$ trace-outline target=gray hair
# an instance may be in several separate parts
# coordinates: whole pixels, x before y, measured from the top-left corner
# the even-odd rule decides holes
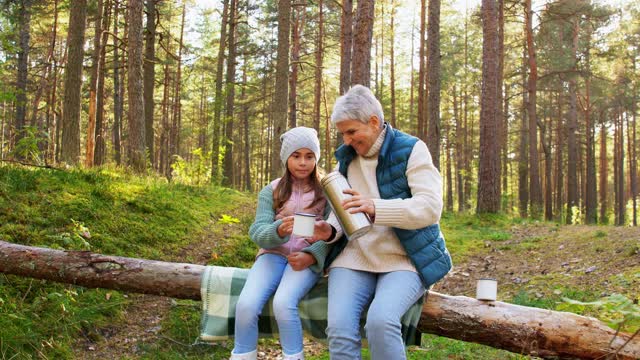
[[[369,123],[370,118],[375,115],[380,121],[380,127],[384,121],[384,117],[381,104],[369,88],[362,85],[355,85],[346,93],[338,98],[335,103],[331,117],[331,121],[335,124],[347,120],[357,120],[366,124]]]

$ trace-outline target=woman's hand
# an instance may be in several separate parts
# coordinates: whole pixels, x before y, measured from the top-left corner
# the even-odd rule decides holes
[[[333,232],[332,227],[329,223],[324,220],[316,220],[314,226],[314,234],[312,238],[308,238],[306,239],[309,244],[312,244],[318,241],[329,241],[331,236]]]
[[[375,205],[372,199],[364,198],[360,193],[353,189],[347,189],[342,192],[353,196],[344,200],[342,203],[343,208],[351,213],[356,213],[360,212],[368,214],[370,218],[374,219],[375,215]]]
[[[282,238],[283,238],[288,235],[292,234],[293,225],[294,221],[294,216],[288,216],[283,218],[282,219],[282,223],[278,226],[277,231],[278,235]]]
[[[310,254],[305,252],[295,252],[286,257],[293,270],[298,271],[303,270],[316,263],[316,259]]]

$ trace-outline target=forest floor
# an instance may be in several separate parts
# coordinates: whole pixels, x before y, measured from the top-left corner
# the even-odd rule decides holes
[[[640,228],[578,225],[569,226],[550,223],[515,223],[501,229],[508,235],[489,236],[485,239],[476,239],[476,246],[468,249],[462,257],[453,254],[455,265],[451,273],[434,287],[434,291],[454,295],[475,296],[475,281],[484,277],[497,278],[499,286],[498,300],[532,306],[542,306],[546,303],[559,303],[564,296],[592,299],[616,293],[622,293],[636,302],[640,301],[640,295],[637,290],[640,286]],[[132,301],[121,320],[104,329],[97,340],[89,336],[79,339],[73,349],[78,359],[103,359],[146,358],[144,348],[156,342],[167,341],[178,342],[163,335],[162,322],[175,304],[175,300],[163,297],[133,294],[128,296]],[[244,229],[238,226],[226,225],[222,227],[210,226],[210,233],[176,254],[176,261],[187,260],[204,265],[220,243],[217,239],[239,236]],[[279,359],[281,355],[275,340],[266,343],[262,342],[258,359]],[[305,352],[308,358],[326,357],[326,346],[308,339],[305,343]],[[234,216],[252,216],[253,210],[250,206],[239,208]],[[222,345],[230,348],[231,343]],[[467,357],[450,357],[457,359]]]

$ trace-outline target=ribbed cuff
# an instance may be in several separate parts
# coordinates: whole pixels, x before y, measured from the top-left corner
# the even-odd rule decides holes
[[[392,199],[388,200],[382,199],[373,199],[374,204],[376,211],[374,219],[375,219],[374,223],[377,225],[392,226],[406,222],[404,215],[404,208],[402,199]]]

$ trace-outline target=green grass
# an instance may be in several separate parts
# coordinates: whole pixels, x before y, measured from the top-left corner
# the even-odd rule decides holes
[[[515,220],[509,216],[488,214],[478,216],[470,214],[460,214],[444,213],[441,220],[442,231],[445,235],[447,246],[453,258],[454,263],[461,263],[467,255],[471,254],[484,247],[484,241],[502,241],[509,240],[511,236],[508,230]]]
[[[170,259],[176,251],[199,239],[220,216],[253,200],[253,196],[222,188],[189,186],[167,182],[163,178],[141,177],[109,169],[62,171],[5,166],[0,166],[0,239],[12,243],[72,250],[88,250],[105,254],[163,260]],[[0,274],[0,358],[73,358],[71,346],[80,335],[90,338],[99,337],[98,329],[118,319],[128,300],[118,292],[99,289],[89,289]],[[180,332],[195,339],[195,334],[178,327]],[[239,243],[251,243],[248,239],[240,237],[232,241]],[[247,250],[241,253],[244,259],[249,259]],[[190,330],[197,331],[197,323]]]

